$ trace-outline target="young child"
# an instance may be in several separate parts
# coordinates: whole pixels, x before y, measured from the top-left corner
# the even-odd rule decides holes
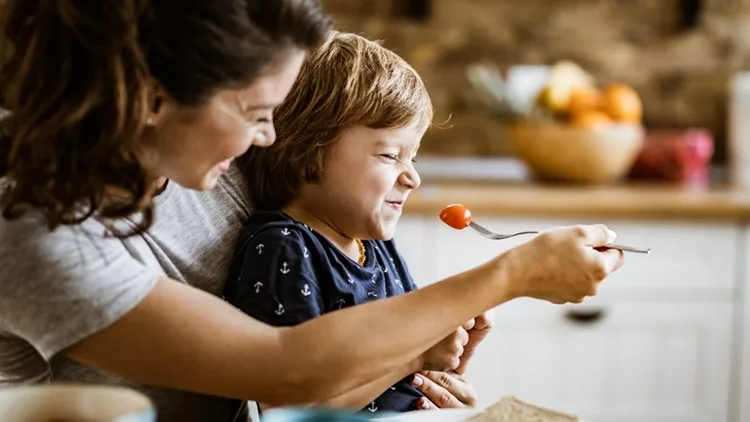
[[[254,318],[276,326],[291,326],[339,309],[409,292],[417,288],[392,239],[402,208],[410,193],[421,184],[413,163],[422,137],[432,120],[433,110],[429,96],[418,74],[400,57],[376,43],[353,34],[333,33],[324,45],[308,59],[288,97],[276,112],[277,142],[269,148],[253,149],[240,159],[239,165],[247,174],[256,211],[239,237],[237,253],[230,269],[225,291],[225,299]],[[422,394],[404,379],[388,389],[362,411],[410,411]]]

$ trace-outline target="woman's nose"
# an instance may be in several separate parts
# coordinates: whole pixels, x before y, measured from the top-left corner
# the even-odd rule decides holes
[[[253,142],[253,146],[264,147],[268,147],[272,145],[275,141],[276,137],[276,133],[275,128],[272,124],[268,124],[261,128],[258,128],[254,135]]]

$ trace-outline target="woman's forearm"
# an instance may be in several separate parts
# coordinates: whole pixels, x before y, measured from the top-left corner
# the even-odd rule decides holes
[[[312,389],[320,388],[346,391],[376,379],[379,375],[407,364],[416,359],[468,319],[513,298],[506,285],[508,278],[500,266],[492,263],[480,267],[408,294],[331,313],[286,330],[282,334],[282,342],[285,350],[294,351],[290,362],[299,384],[308,386]],[[323,372],[313,369],[322,367],[337,368],[337,371]]]
[[[402,379],[409,375],[421,370],[421,360],[414,360],[413,362],[402,367],[392,370],[385,375],[370,382],[327,400],[320,403],[321,406],[342,408],[361,409],[373,401],[389,388]]]
[[[356,410],[361,409],[373,401],[389,388],[407,376],[417,372],[422,369],[422,363],[420,358],[401,368],[393,369],[384,375],[374,380],[348,391],[328,399],[312,404],[313,407],[327,407],[349,409]],[[266,405],[260,405],[264,411],[272,406]]]
[[[421,355],[469,318],[512,298],[502,283],[509,277],[492,265],[487,265],[408,294],[334,312],[294,327],[275,328],[251,319],[219,298],[172,280],[162,280],[138,306],[111,325],[66,350],[68,356],[93,367],[139,382],[221,396],[255,400],[273,405],[322,402],[373,382],[421,361]]]

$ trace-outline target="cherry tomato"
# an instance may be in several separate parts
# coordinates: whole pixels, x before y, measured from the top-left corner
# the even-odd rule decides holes
[[[458,230],[460,230],[468,226],[472,218],[471,213],[463,204],[450,204],[441,211],[439,216],[442,221],[449,226]]]

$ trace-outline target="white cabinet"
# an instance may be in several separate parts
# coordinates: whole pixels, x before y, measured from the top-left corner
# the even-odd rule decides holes
[[[652,255],[627,254],[625,266],[603,283],[599,295],[580,305],[558,306],[539,301],[520,299],[496,308],[496,327],[479,350],[468,374],[480,393],[480,404],[487,405],[508,394],[578,415],[591,422],[661,421],[680,422],[750,422],[750,404],[737,393],[739,384],[741,331],[736,328],[744,306],[739,293],[745,291],[743,262],[750,259],[741,225],[730,224],[606,221],[619,234],[618,243],[651,248]],[[455,231],[432,218],[412,216],[402,221],[396,238],[402,253],[418,278],[418,283],[424,285],[480,264],[507,249],[528,240],[529,236],[503,241],[493,241],[482,238],[469,230]],[[475,216],[476,221],[499,232],[544,228],[574,222],[557,220],[521,220]],[[745,367],[746,394],[750,394],[750,368]],[[745,360],[750,366],[750,341],[746,341]],[[738,413],[741,404],[746,415],[740,420]],[[585,319],[601,311],[601,318]]]
[[[737,420],[741,422],[750,422],[750,229],[746,228],[743,232],[743,240],[741,254],[740,277],[745,282],[740,290],[743,305],[742,310],[737,317],[738,325],[736,332],[738,336],[737,346],[737,362],[739,367],[736,373],[738,377],[737,384],[739,389],[733,397],[738,405],[738,416]]]
[[[602,304],[602,319],[588,322],[576,322],[568,318],[569,309],[536,301],[524,300],[498,307],[496,311],[496,327],[479,350],[467,374],[480,392],[481,405],[487,405],[510,393],[533,402],[582,416],[584,420],[595,422],[660,422],[664,421],[705,422],[727,421],[731,349],[732,306],[722,304],[698,304],[628,303]]]
[[[429,276],[425,269],[424,264],[427,260],[424,245],[426,237],[424,228],[426,223],[423,218],[416,216],[411,216],[407,215],[402,217],[399,222],[397,233],[394,240],[398,249],[405,258],[411,274],[418,285],[424,285]]]

